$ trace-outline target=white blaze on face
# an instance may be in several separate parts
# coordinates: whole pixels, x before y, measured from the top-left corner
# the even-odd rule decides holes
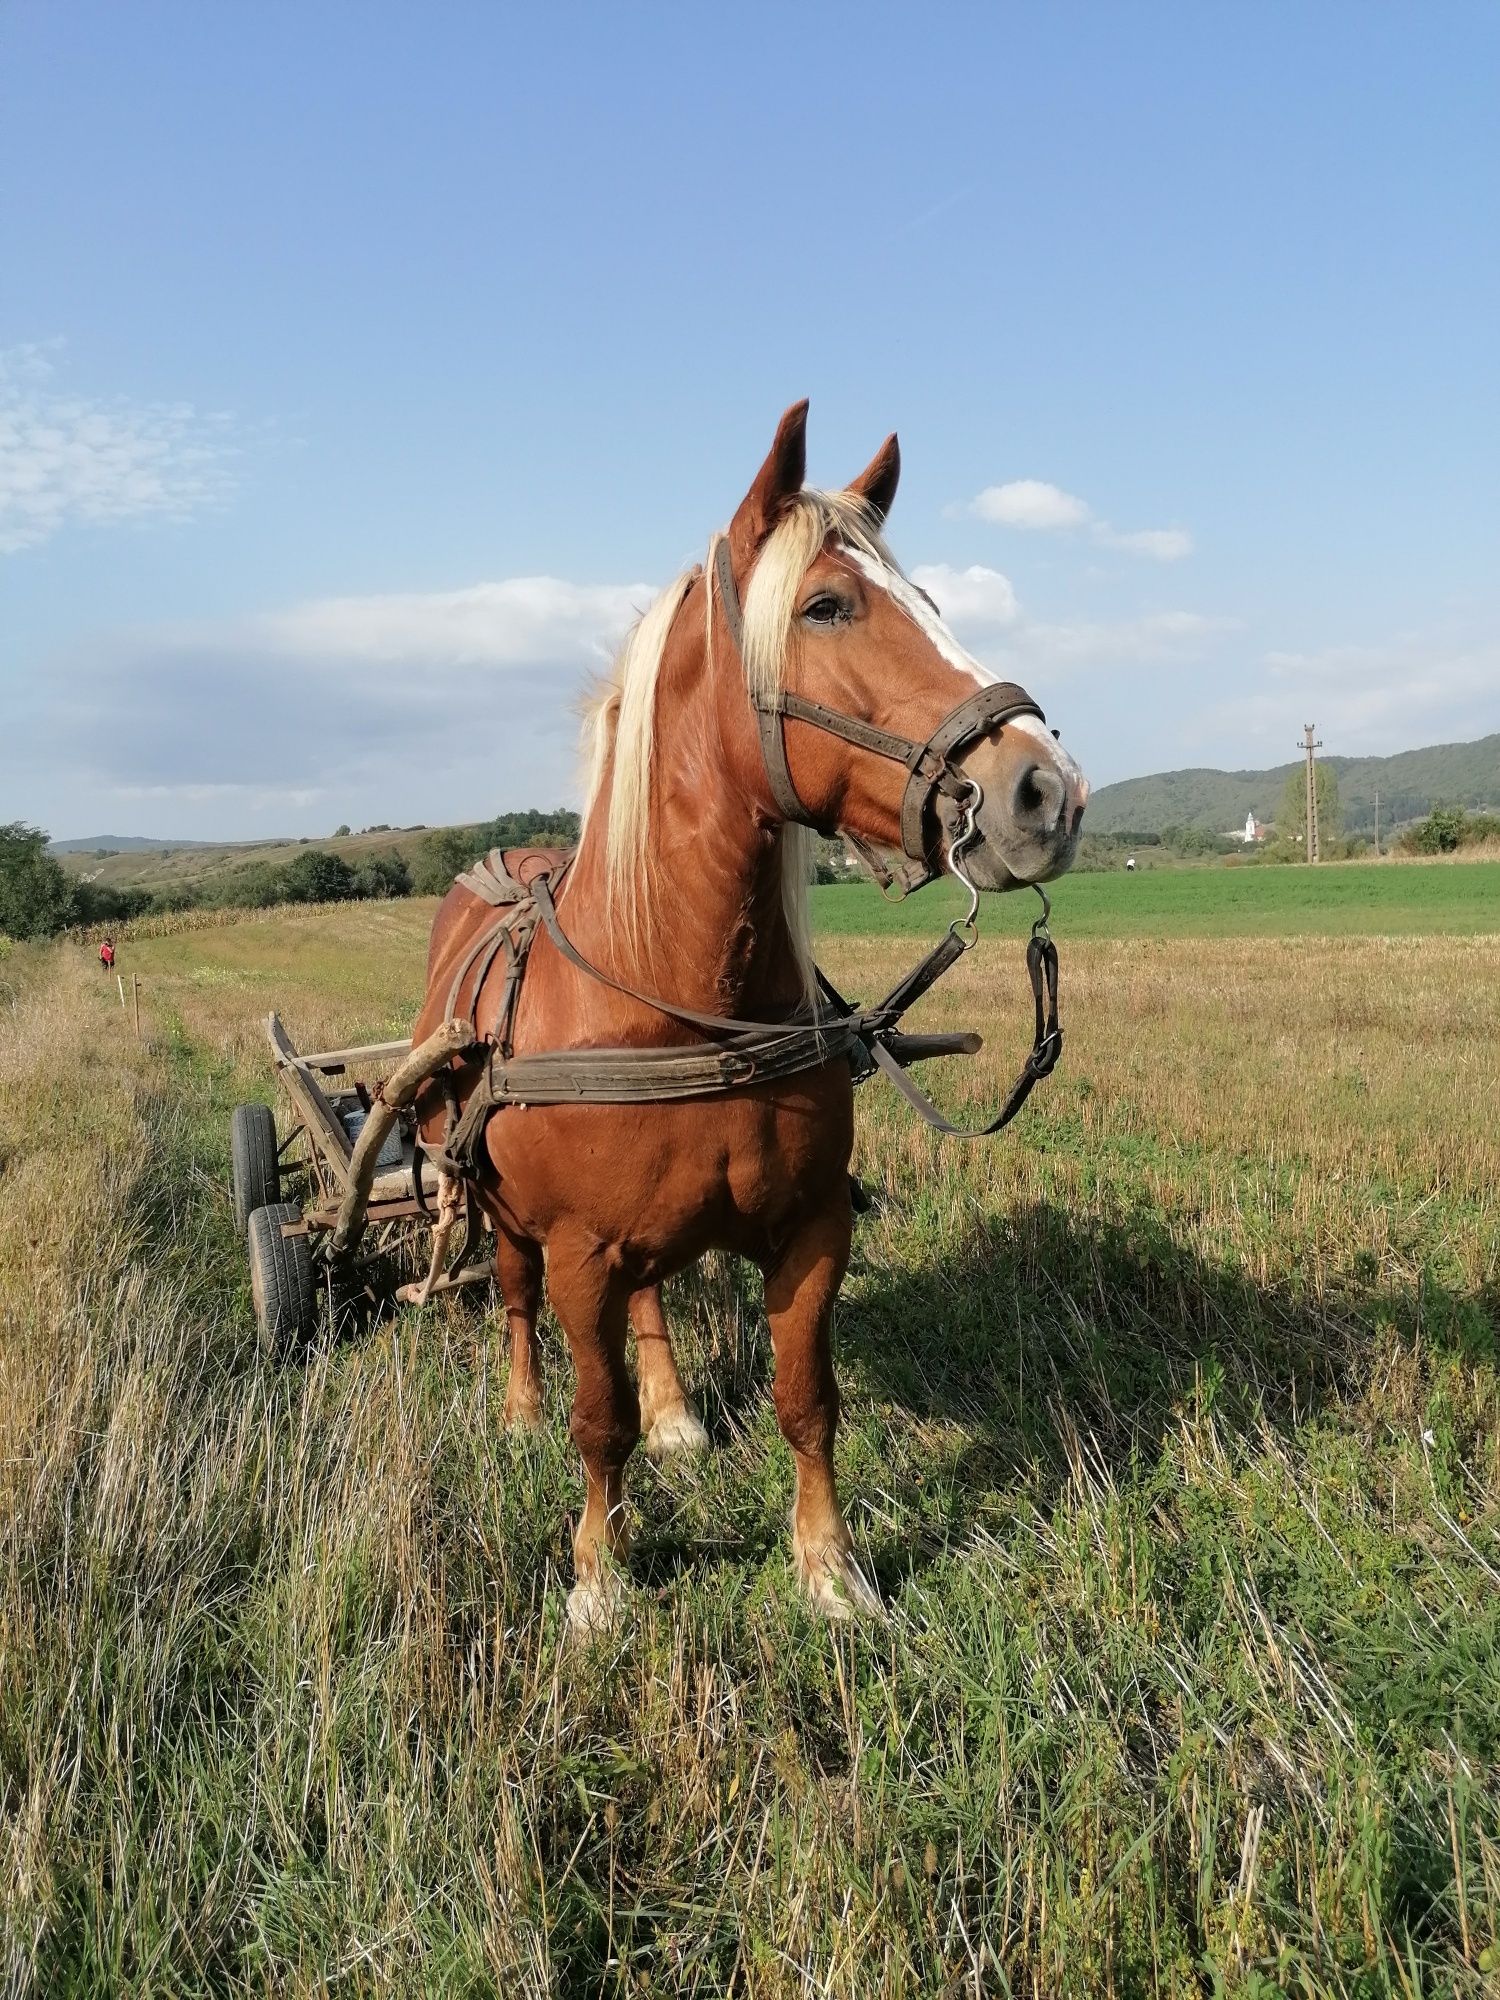
[[[992,684],[993,677],[960,644],[925,596],[902,575],[857,549],[846,547],[842,552],[874,586],[885,592],[914,622],[941,656],[955,668],[970,675],[981,688]]]
[[[884,591],[913,621],[947,663],[972,676],[980,687],[992,686],[995,678],[961,646],[928,599],[902,575],[857,549],[845,547],[844,554],[874,586]],[[1024,714],[1011,718],[1004,726],[1031,734],[1080,805],[1088,798],[1088,784],[1077,764],[1038,717]]]

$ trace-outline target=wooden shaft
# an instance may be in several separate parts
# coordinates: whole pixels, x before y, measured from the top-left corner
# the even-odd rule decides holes
[[[401,1109],[409,1105],[423,1084],[454,1057],[474,1042],[474,1030],[468,1022],[451,1018],[409,1054],[377,1092],[351,1157],[348,1180],[329,1247],[331,1256],[340,1256],[356,1243],[363,1228],[365,1211],[381,1148]]]

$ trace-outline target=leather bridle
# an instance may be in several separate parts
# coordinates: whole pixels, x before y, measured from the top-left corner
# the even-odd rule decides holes
[[[1019,684],[1002,680],[980,688],[953,708],[924,742],[909,738],[803,696],[780,689],[771,694],[750,693],[772,802],[783,819],[830,835],[835,829],[812,814],[802,802],[791,775],[785,740],[786,720],[805,723],[865,751],[901,764],[908,774],[901,805],[901,850],[910,866],[892,871],[868,842],[848,836],[886,888],[898,880],[907,891],[923,885],[938,873],[928,815],[939,795],[961,808],[972,801],[978,786],[953,760],[952,752],[1020,716],[1032,716],[1045,724],[1044,711]],[[712,560],[714,589],[722,607],[731,641],[743,664],[743,618],[726,536],[716,539]]]

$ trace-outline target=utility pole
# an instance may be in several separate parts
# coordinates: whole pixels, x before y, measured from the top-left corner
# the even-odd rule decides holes
[[[1302,745],[1306,758],[1306,811],[1305,856],[1310,863],[1317,863],[1320,858],[1317,805],[1315,751],[1323,746],[1315,737],[1315,724],[1304,724],[1304,737]]]
[[[1377,785],[1374,796],[1375,814],[1375,830],[1374,849],[1376,858],[1380,858],[1380,793]]]

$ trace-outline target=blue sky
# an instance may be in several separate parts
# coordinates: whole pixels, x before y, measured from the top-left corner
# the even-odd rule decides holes
[[[238,837],[473,816],[576,798],[570,699],[630,616],[725,521],[791,399],[812,397],[810,477],[841,484],[895,427],[907,467],[890,534],[979,656],[1030,683],[1095,782],[1183,764],[1280,763],[1308,718],[1332,751],[1380,751],[1500,730],[1500,340],[1500,13],[1488,5],[586,7],[9,3],[0,15],[0,811],[63,836],[102,831]]]

